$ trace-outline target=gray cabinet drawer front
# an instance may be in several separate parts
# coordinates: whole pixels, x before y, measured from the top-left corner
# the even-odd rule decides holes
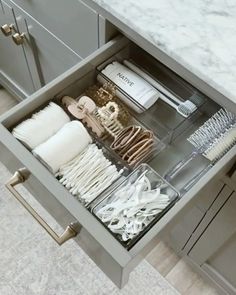
[[[37,89],[51,81],[77,63],[81,61],[81,57],[74,52],[67,46],[63,43],[54,35],[24,12],[15,5],[13,5],[15,13],[17,17],[17,22],[19,31],[26,33],[26,37],[23,45],[30,69]]]
[[[199,232],[199,226],[202,227],[202,221],[206,214],[206,213],[213,203],[223,188],[225,184],[220,180],[215,178],[208,183],[204,190],[200,191],[198,194],[192,208],[184,215],[179,223],[175,226],[173,228],[168,235],[167,240],[174,249],[179,252],[180,251],[188,252],[194,242],[194,240]]]
[[[196,263],[201,266],[203,270],[211,276],[211,278],[223,287],[231,294],[235,294],[236,290],[236,258],[235,254],[236,244],[236,193],[231,191],[230,195],[212,221],[203,233],[189,253],[189,257]]]
[[[54,0],[48,1],[44,0],[40,1],[34,0],[14,0],[13,2],[24,10],[64,42],[73,50],[83,58],[87,56],[97,49],[99,44],[98,37],[98,14],[80,1],[76,0],[65,1],[61,0]]]
[[[12,85],[13,84],[18,88],[20,92],[24,93],[26,96],[34,92],[34,87],[27,62],[25,52],[23,46],[16,46],[11,37],[11,36],[6,37],[1,32],[0,37],[0,52],[1,56],[0,61],[0,73],[6,80],[10,80]],[[16,27],[15,19],[14,14],[13,8],[3,1],[0,1],[0,26],[7,24],[9,25],[12,24]]]
[[[235,212],[236,208],[236,193],[231,192],[226,202],[212,221],[203,233],[191,251],[190,250],[189,256],[200,265],[212,257],[223,245],[228,240],[236,233],[236,216]]]
[[[55,197],[50,194],[45,188],[37,179],[34,175],[31,174],[28,180],[23,184],[32,195],[58,222],[64,228],[71,222],[75,221],[75,217],[74,217],[59,203]],[[19,169],[23,167],[22,162],[17,158],[2,144],[0,144],[1,156],[1,161],[8,169],[12,174]]]
[[[125,267],[120,265],[101,245],[86,229],[82,227],[81,232],[73,239],[90,257],[114,283],[118,286],[127,282],[129,275],[124,276],[123,272]],[[45,188],[33,174],[31,174],[28,180],[23,184],[26,188],[31,194],[40,204],[57,222],[64,230],[71,222],[76,222],[76,218],[60,203],[56,197]],[[8,169],[12,174],[19,169],[23,167],[25,163],[23,163],[10,152],[4,145],[0,143],[0,150],[1,152],[0,157],[1,161]],[[42,216],[49,224],[52,223],[52,219],[47,220],[47,216]],[[42,210],[40,210],[40,214],[42,215]],[[55,225],[53,221],[54,228]]]
[[[201,211],[195,206],[189,210],[181,219],[182,220],[176,224],[170,231],[167,237],[167,241],[176,252],[178,252],[182,251],[190,237],[191,237],[192,233],[195,229],[205,214]]]
[[[189,253],[201,235],[205,230],[219,210],[223,205],[232,193],[233,192],[231,188],[223,183],[221,180],[217,180],[216,182],[215,180],[216,186],[217,188],[217,184],[221,188],[217,194],[215,195],[215,199],[211,207],[206,212],[203,217],[200,221],[200,223],[196,225],[196,229],[195,230],[190,237],[184,249],[185,254]],[[214,190],[211,191],[215,192]]]
[[[233,286],[234,286],[234,290],[236,291],[236,257],[235,253],[236,247],[236,234],[234,234],[217,252],[216,254],[211,257],[208,261],[208,264],[217,272],[222,276]]]
[[[95,248],[101,249],[103,255],[98,256],[95,250],[86,250],[94,261],[113,279],[117,285],[122,286],[127,280],[130,272],[152,248],[155,244],[157,237],[159,237],[171,228],[181,216],[185,212],[192,206],[192,202],[197,195],[212,178],[227,170],[231,160],[235,155],[236,150],[235,148],[230,151],[187,193],[132,247],[129,251],[123,247],[103,225],[59,183],[55,178],[22,144],[13,137],[8,129],[36,109],[47,102],[56,95],[66,93],[72,95],[78,87],[78,83],[85,82],[88,77],[94,77],[94,70],[97,66],[128,45],[130,41],[125,38],[118,38],[108,43],[80,63],[69,70],[11,110],[0,118],[0,140],[9,151],[27,168],[28,168],[37,179],[55,198],[60,203],[79,221],[83,228],[78,238],[84,241],[94,241]],[[83,232],[89,233],[83,239]]]

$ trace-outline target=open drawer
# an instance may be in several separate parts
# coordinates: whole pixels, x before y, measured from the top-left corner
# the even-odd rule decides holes
[[[13,137],[10,131],[17,124],[53,99],[65,95],[76,97],[84,91],[84,89],[96,81],[97,67],[114,56],[127,58],[137,47],[124,37],[118,37],[108,43],[77,65],[72,68],[25,100],[1,117],[0,132],[1,151],[0,156],[1,161],[13,172],[24,166],[30,174],[25,183],[27,188],[35,195],[38,200],[57,220],[64,228],[71,222],[75,223],[66,232],[71,238],[77,232],[76,241],[101,269],[117,286],[122,287],[127,281],[131,271],[155,245],[156,239],[161,237],[193,203],[196,199],[199,191],[203,189],[212,178],[219,177],[228,171],[235,158],[236,150],[235,146],[211,168],[207,170],[204,176],[182,193],[181,197],[158,222],[153,225],[129,250],[123,246],[91,212],[88,208],[74,198],[58,181],[32,154],[26,147]],[[211,99],[206,98],[200,109],[186,120],[177,115],[175,111],[159,102],[160,125],[165,125],[168,131],[162,140],[165,147],[149,161],[149,165],[160,174],[164,176],[168,169],[190,151],[190,146],[186,147],[183,146],[184,139],[215,111],[220,108]],[[138,119],[147,125],[152,127],[153,119],[157,115],[153,109],[143,112]],[[189,180],[189,172],[171,183],[180,191]],[[206,161],[200,157],[195,163],[191,173],[198,173],[200,169],[205,169],[207,165]],[[192,89],[183,81],[185,89]],[[139,57],[147,55],[141,50]],[[47,228],[48,232],[53,235],[51,230]],[[13,183],[11,183],[12,190],[14,191]],[[181,79],[176,76],[176,80]]]

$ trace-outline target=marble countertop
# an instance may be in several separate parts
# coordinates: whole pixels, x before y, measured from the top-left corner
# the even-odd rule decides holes
[[[157,47],[219,92],[235,103],[236,103],[236,0],[197,0],[193,1],[185,0],[128,0],[124,1],[118,0],[93,0],[93,1],[130,28]]]

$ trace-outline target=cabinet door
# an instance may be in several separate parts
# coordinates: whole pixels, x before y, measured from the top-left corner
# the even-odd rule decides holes
[[[16,16],[19,32],[25,34],[23,45],[29,64],[33,79],[35,83],[37,89],[46,84],[70,68],[77,63],[81,61],[81,58],[63,43],[47,30],[23,11],[15,6],[13,5]]]
[[[211,222],[205,230],[190,252],[189,257],[196,263],[218,283],[219,283],[231,294],[236,294],[236,257],[235,253],[236,247],[236,192],[233,192]]]
[[[212,205],[215,200],[222,191],[224,184],[221,180],[217,179],[213,179],[209,183],[204,190],[200,192],[197,200],[184,216],[182,218],[179,223],[176,224],[170,232],[167,238],[167,241],[174,250],[178,252],[182,250],[182,254],[185,253],[190,246],[193,242],[191,241],[194,240],[195,241],[194,237],[198,231],[199,226],[202,224],[202,220],[206,219],[206,213]],[[229,194],[232,192],[230,190]]]
[[[14,0],[13,2],[21,8],[23,9],[35,19],[66,44],[73,50],[83,58],[95,51],[98,47],[99,42],[98,25],[98,13],[80,1],[76,0],[65,1],[63,0],[49,0],[51,1],[43,0],[40,1],[36,0]]]
[[[22,45],[17,46],[13,41],[11,35],[6,36],[1,32],[0,33],[0,83],[5,87],[12,90],[14,93],[22,98],[34,92],[35,90],[31,75],[27,61],[24,49]],[[15,23],[14,12],[12,8],[7,4],[3,1],[1,1],[0,10],[0,24],[1,26],[5,24],[12,25],[17,29],[17,24]]]

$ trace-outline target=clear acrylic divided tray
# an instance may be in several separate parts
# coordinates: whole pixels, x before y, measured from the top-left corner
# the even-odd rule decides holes
[[[124,246],[129,249],[173,206],[179,197],[178,191],[176,190],[147,164],[141,164],[123,181],[104,194],[99,197],[90,207],[92,212],[104,226],[108,228],[120,243]]]

